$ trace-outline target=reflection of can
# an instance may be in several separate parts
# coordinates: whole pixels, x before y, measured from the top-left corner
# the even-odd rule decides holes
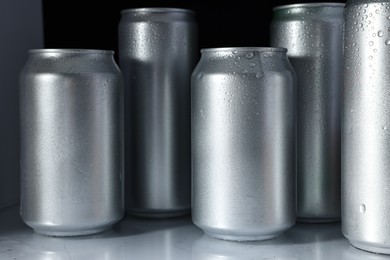
[[[28,59],[20,75],[21,121],[21,215],[24,222],[39,233],[52,236],[68,236],[92,234],[107,229],[123,216],[123,187],[122,92],[123,88],[122,75],[114,60],[112,51],[68,49],[42,49],[30,51]]]
[[[192,142],[193,192],[192,217],[194,223],[212,237],[230,240],[261,240],[274,237],[295,224],[295,104],[295,74],[286,56],[286,48],[276,48],[242,47],[240,48],[225,48],[203,49],[201,58],[192,75]]]
[[[125,190],[126,210],[133,214],[152,217],[166,217],[185,214],[189,213],[191,206],[191,170],[190,119],[190,88],[191,74],[196,64],[198,55],[197,42],[197,26],[194,12],[190,10],[173,8],[140,8],[121,11],[121,20],[119,24],[119,64],[124,75],[125,87],[125,128],[126,186]]]
[[[286,242],[283,235],[271,241],[266,241],[246,243],[238,243],[234,241],[227,241],[218,239],[214,239],[206,235],[203,235],[192,243],[192,259],[201,260],[246,260],[261,259],[301,259],[299,249],[284,245]],[[307,247],[303,247],[308,251],[311,251]]]
[[[340,171],[340,133],[341,129],[340,122],[340,112],[342,80],[343,18],[344,3],[308,3],[306,4],[296,4],[276,7],[273,11],[273,18],[271,24],[271,45],[289,49],[287,54],[297,74],[298,111],[297,116],[298,123],[297,142],[297,212],[298,221],[313,222],[321,222],[336,221],[340,219],[341,204]]]
[[[348,1],[345,7],[344,92],[342,119],[342,174],[342,232],[349,240],[353,246],[368,251],[390,254],[390,227],[389,223],[390,215],[390,144],[390,75],[390,2],[386,1]]]

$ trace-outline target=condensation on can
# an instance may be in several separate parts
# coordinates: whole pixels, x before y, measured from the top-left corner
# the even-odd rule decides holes
[[[343,80],[343,20],[344,3],[305,3],[279,6],[274,8],[270,29],[271,46],[288,48],[287,54],[297,74],[297,98],[298,102],[297,111],[297,218],[299,222],[326,222],[339,221],[341,214],[341,142],[340,137],[341,125],[341,95]]]
[[[348,0],[345,7],[344,75],[344,80],[342,122],[342,232],[349,240],[352,245],[360,249],[376,253],[390,254],[390,227],[389,223],[390,215],[390,134],[389,130],[390,114],[390,75],[390,2],[382,1]]]
[[[123,81],[121,72],[114,60],[113,51],[103,50],[69,49],[37,49],[29,51],[29,57],[20,74],[20,113],[21,135],[21,200],[20,213],[24,222],[38,233],[50,236],[74,236],[92,234],[106,230],[124,216],[123,189],[124,180],[123,157],[123,106],[122,101]]]
[[[125,196],[125,207],[127,212],[135,215],[147,217],[171,217],[180,215],[189,214],[191,207],[191,186],[190,101],[190,90],[191,74],[197,62],[199,53],[197,46],[198,42],[195,12],[189,9],[173,8],[136,8],[122,11],[119,26],[119,65],[124,75],[125,87],[125,165],[126,173]]]
[[[191,91],[192,95],[192,195],[192,221],[209,236],[221,239],[242,241],[270,239],[280,234],[295,224],[296,211],[295,182],[296,103],[295,98],[295,73],[288,60],[285,48],[241,47],[237,48],[214,48],[201,50],[201,58],[192,75]]]

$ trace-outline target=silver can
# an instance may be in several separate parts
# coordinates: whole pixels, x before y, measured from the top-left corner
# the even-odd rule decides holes
[[[346,2],[345,11],[344,80],[342,124],[342,232],[349,240],[353,246],[368,251],[379,253],[390,254],[390,159],[390,112],[389,108],[390,100],[390,30],[390,1],[379,1],[351,0]]]
[[[191,169],[190,118],[190,90],[191,74],[196,64],[199,51],[197,47],[197,24],[195,18],[195,14],[192,10],[172,8],[140,8],[123,10],[119,26],[119,65],[124,75],[125,87],[125,166],[126,172],[125,199],[126,211],[135,215],[153,217],[168,217],[189,214],[191,206]]]
[[[192,75],[192,180],[192,221],[209,236],[222,239],[242,241],[270,239],[278,235],[295,224],[296,211],[295,182],[295,132],[296,124],[295,73],[289,62],[284,48],[242,47],[238,48],[223,48],[201,49],[201,58]]]
[[[297,74],[297,95],[298,105],[297,116],[298,120],[297,145],[297,220],[303,222],[324,222],[339,221],[341,214],[341,142],[340,137],[341,125],[341,95],[343,80],[343,13],[345,3],[306,3],[281,6],[274,8],[270,29],[271,46],[288,48],[287,54]]]
[[[123,142],[122,101],[123,81],[121,73],[113,58],[113,51],[99,50],[64,49],[37,49],[29,51],[29,57],[20,75],[21,173],[21,202],[20,213],[23,221],[38,233],[51,236],[68,236],[85,235],[104,231],[122,218],[124,213],[123,196],[124,171],[123,166]]]

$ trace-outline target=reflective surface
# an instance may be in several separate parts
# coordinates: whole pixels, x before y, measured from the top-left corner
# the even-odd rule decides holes
[[[123,10],[118,28],[119,58],[119,64],[124,76],[125,88],[124,92],[125,138],[125,167],[126,171],[125,184],[125,209],[133,214],[154,217],[167,217],[181,215],[188,213],[191,206],[191,174],[190,115],[190,79],[192,70],[195,66],[198,53],[197,42],[197,24],[195,18],[195,13],[190,10],[173,8],[138,8]]]
[[[297,211],[298,221],[307,222],[325,222],[338,221],[340,217],[341,202],[340,173],[340,116],[341,88],[343,81],[342,73],[343,23],[343,17],[344,3],[308,3],[306,4],[297,4],[275,7],[273,14],[273,19],[271,25],[271,45],[289,49],[287,54],[297,74],[297,94],[298,98],[297,125]]]
[[[56,238],[43,236],[36,233],[22,222],[18,213],[18,207],[14,206],[0,211],[0,259],[37,260],[69,259],[76,260],[100,260],[143,259],[154,260],[217,259],[298,259],[302,260],[335,259],[351,260],[362,259],[376,260],[389,259],[388,256],[361,251],[351,246],[347,239],[343,237],[340,231],[340,222],[328,224],[307,224],[299,223],[275,239],[259,242],[232,242],[209,238],[192,223],[189,216],[169,219],[142,219],[128,216],[114,226],[111,230],[95,235],[71,238]]]
[[[390,33],[389,29],[390,21],[390,2],[373,0],[366,1],[358,0],[347,1],[345,12],[344,77],[342,124],[342,217],[344,220],[342,228],[343,233],[350,241],[354,245],[368,251],[390,254],[390,227],[388,221],[390,217],[390,159],[390,133],[389,129],[390,115],[389,105],[390,101],[390,79],[389,75],[390,67]]]
[[[241,47],[202,49],[202,56],[192,75],[191,86],[192,130],[192,218],[195,224],[213,237],[238,241],[259,241],[275,237],[295,224],[296,214],[295,193],[295,132],[296,124],[295,73],[287,58],[285,48]]]
[[[29,51],[29,56],[20,74],[20,135],[21,215],[25,223],[32,227],[38,233],[55,236],[71,236],[97,233],[108,228],[124,216],[123,194],[124,174],[123,160],[122,99],[123,83],[122,74],[114,60],[114,52],[109,50],[73,49],[36,49]]]

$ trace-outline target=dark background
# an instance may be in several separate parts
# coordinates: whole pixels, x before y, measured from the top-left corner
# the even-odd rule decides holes
[[[226,1],[218,3],[210,1],[192,1],[188,0],[174,1],[156,1],[140,0],[112,1],[52,0],[43,0],[45,48],[76,48],[99,49],[109,49],[115,51],[115,58],[117,58],[117,28],[120,18],[120,11],[124,9],[142,7],[168,7],[187,8],[195,11],[199,28],[199,48],[222,47],[239,47],[250,46],[265,47],[269,46],[269,27],[272,16],[272,8],[281,5],[324,1],[304,1],[280,0],[268,1],[264,0],[252,1]],[[343,1],[330,1],[325,2],[339,2],[346,3]]]

